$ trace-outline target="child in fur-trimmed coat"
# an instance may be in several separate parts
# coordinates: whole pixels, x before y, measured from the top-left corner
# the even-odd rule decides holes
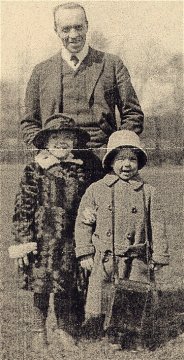
[[[89,139],[88,134],[76,126],[74,121],[63,114],[55,114],[46,121],[45,128],[37,133],[34,139],[34,144],[40,151],[35,157],[35,161],[25,167],[19,191],[16,197],[13,225],[14,243],[9,249],[10,257],[18,260],[19,270],[20,288],[34,292],[34,309],[33,348],[42,354],[47,345],[46,322],[49,305],[50,294],[54,294],[54,307],[58,325],[57,334],[61,335],[61,341],[66,348],[75,349],[75,337],[81,316],[80,298],[77,285],[78,278],[77,271],[77,263],[74,248],[74,226],[79,202],[86,188],[91,181],[89,168],[90,158],[79,157],[79,149],[84,148]]]

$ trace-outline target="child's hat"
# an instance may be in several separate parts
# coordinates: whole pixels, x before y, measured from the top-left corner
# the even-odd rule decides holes
[[[58,114],[54,114],[48,118],[46,120],[44,124],[44,128],[38,132],[35,136],[33,140],[33,144],[39,149],[40,149],[44,148],[47,141],[51,133],[55,132],[59,132],[68,131],[74,133],[72,134],[76,134],[80,143],[85,144],[90,140],[90,136],[87,132],[76,125],[75,121],[71,118],[62,113],[56,113]]]
[[[102,161],[103,168],[107,170],[111,168],[111,163],[118,150],[122,148],[131,148],[135,151],[138,158],[138,169],[140,169],[146,164],[147,160],[147,155],[145,150],[144,149],[139,137],[135,132],[127,130],[120,130],[113,133],[112,134],[109,138],[109,140],[107,146],[107,151]]]

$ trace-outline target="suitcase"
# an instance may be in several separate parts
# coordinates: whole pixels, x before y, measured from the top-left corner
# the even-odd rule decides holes
[[[112,249],[113,265],[114,272],[112,276],[112,281],[104,284],[104,299],[103,301],[106,305],[104,325],[104,330],[109,332],[113,329],[117,329],[122,333],[135,333],[141,340],[142,344],[151,347],[155,337],[155,325],[158,309],[158,293],[154,279],[153,268],[151,261],[150,245],[148,241],[147,226],[146,228],[147,220],[147,210],[145,204],[145,219],[146,249],[146,261],[148,269],[148,274],[147,281],[143,283],[144,282],[135,281],[127,279],[118,279],[117,274],[117,270],[115,250],[114,230],[115,226],[114,222],[115,220],[114,192],[112,186]]]

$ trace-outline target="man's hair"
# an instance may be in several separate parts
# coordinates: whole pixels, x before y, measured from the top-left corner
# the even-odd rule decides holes
[[[80,9],[84,12],[85,18],[86,23],[88,24],[87,15],[86,17],[86,12],[83,6],[77,3],[71,2],[67,2],[69,3],[64,3],[59,5],[55,7],[53,11],[54,19],[54,28],[56,32],[57,28],[56,13],[59,11],[57,10],[64,9]]]

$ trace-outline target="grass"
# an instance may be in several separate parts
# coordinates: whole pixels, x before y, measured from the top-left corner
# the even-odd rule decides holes
[[[124,351],[113,354],[105,352],[105,344],[101,341],[83,341],[79,347],[79,354],[73,355],[66,355],[65,359],[71,360],[75,358],[79,360],[83,359],[88,360],[99,359],[122,360],[154,360],[158,359],[163,360],[169,359],[174,360],[179,360],[183,358],[183,352],[182,350],[184,342],[181,332],[181,323],[182,317],[181,313],[184,312],[183,299],[184,285],[182,282],[183,275],[182,214],[183,210],[182,193],[182,169],[179,167],[149,168],[142,170],[142,174],[146,180],[152,184],[157,186],[162,197],[162,205],[165,210],[167,235],[169,242],[171,258],[170,266],[164,269],[159,280],[165,286],[168,295],[167,300],[169,308],[172,308],[175,320],[181,319],[176,328],[176,333],[170,336],[164,338],[165,342],[153,352],[147,350],[141,354]],[[1,186],[2,226],[2,231],[0,259],[2,276],[1,291],[2,331],[2,360],[31,360],[30,349],[31,346],[30,337],[32,314],[32,295],[19,293],[16,286],[16,270],[13,261],[9,261],[7,249],[11,242],[11,219],[13,210],[14,200],[22,170],[22,166],[14,165],[2,165],[1,168],[2,181]],[[57,359],[61,359],[62,352],[59,350],[59,355]]]

